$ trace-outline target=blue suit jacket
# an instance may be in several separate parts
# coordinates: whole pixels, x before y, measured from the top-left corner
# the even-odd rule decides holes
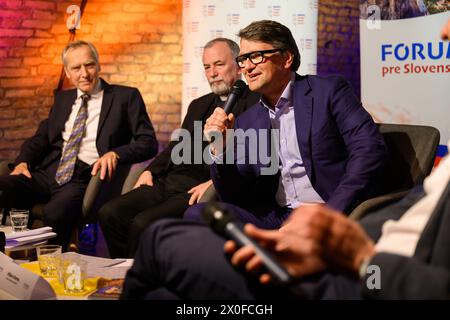
[[[386,148],[383,138],[371,117],[362,106],[349,85],[343,78],[336,76],[323,77],[315,76],[297,76],[294,85],[294,112],[299,149],[305,166],[306,172],[314,188],[329,206],[348,213],[359,202],[371,196],[377,192],[376,178],[383,166],[386,155]],[[223,201],[232,203],[255,213],[272,211],[275,204],[275,194],[278,187],[279,174],[269,176],[261,174],[261,167],[268,167],[259,161],[255,164],[235,164],[215,164],[211,166],[211,173],[215,187]],[[235,129],[270,129],[271,125],[268,110],[258,103],[235,120]],[[247,159],[251,151],[247,142],[245,149]],[[271,146],[268,138],[267,145]]]

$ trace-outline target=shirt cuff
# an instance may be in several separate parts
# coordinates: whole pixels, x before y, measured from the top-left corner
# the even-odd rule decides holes
[[[213,163],[219,164],[223,164],[224,153],[223,152],[217,155],[214,155],[212,152],[212,147],[213,146],[209,145],[209,152],[211,159],[215,162]]]

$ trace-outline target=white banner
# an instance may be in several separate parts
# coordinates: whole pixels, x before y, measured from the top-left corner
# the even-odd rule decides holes
[[[203,46],[210,40],[217,37],[225,37],[234,40],[239,44],[239,40],[236,35],[240,29],[254,21],[266,19],[278,21],[290,29],[297,43],[301,56],[301,65],[298,73],[305,74],[316,74],[317,54],[317,28],[318,0],[305,0],[301,1],[283,0],[194,0],[183,0],[183,80],[182,103],[182,117],[184,117],[189,103],[194,99],[210,92],[210,88],[204,75],[202,62]]]
[[[419,6],[420,13],[417,9],[416,17],[402,19],[401,14],[405,14],[406,10],[397,13],[393,12],[383,12],[383,8],[360,8],[369,12],[369,18],[360,20],[361,65],[361,97],[364,106],[378,122],[430,125],[438,128],[441,134],[441,140],[440,157],[447,148],[443,146],[450,138],[450,42],[440,40],[440,31],[445,23],[450,17],[450,11],[432,14],[431,7]],[[380,14],[390,15],[394,20],[380,20]],[[360,16],[364,19],[364,11]]]

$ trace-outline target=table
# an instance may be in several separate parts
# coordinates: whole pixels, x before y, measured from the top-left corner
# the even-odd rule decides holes
[[[44,240],[38,242],[26,244],[22,246],[12,247],[14,248],[5,249],[5,254],[9,256],[14,259],[16,259],[31,260],[36,259],[35,248],[40,245],[47,243],[48,240]],[[13,232],[11,226],[7,226],[4,225],[0,226],[0,231],[5,233],[5,235]]]

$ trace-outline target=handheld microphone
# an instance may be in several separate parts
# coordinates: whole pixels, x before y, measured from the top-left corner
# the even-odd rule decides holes
[[[246,83],[242,80],[238,80],[234,83],[226,102],[225,103],[223,108],[226,114],[230,114],[232,110],[237,101],[241,96],[246,85]]]
[[[231,89],[227,99],[223,107],[223,109],[227,115],[231,112],[238,99],[241,97],[246,84],[243,80],[236,80]],[[206,135],[207,138],[210,143],[213,135],[211,132]]]
[[[253,247],[256,254],[262,259],[263,263],[271,275],[279,282],[284,285],[290,284],[292,282],[292,278],[283,266],[268,252],[264,249],[254,240],[249,237],[243,230],[243,224],[238,222],[234,221],[230,213],[217,202],[209,202],[205,207],[202,213],[204,220],[209,224],[213,231],[224,237],[235,241],[240,246],[249,245]]]

